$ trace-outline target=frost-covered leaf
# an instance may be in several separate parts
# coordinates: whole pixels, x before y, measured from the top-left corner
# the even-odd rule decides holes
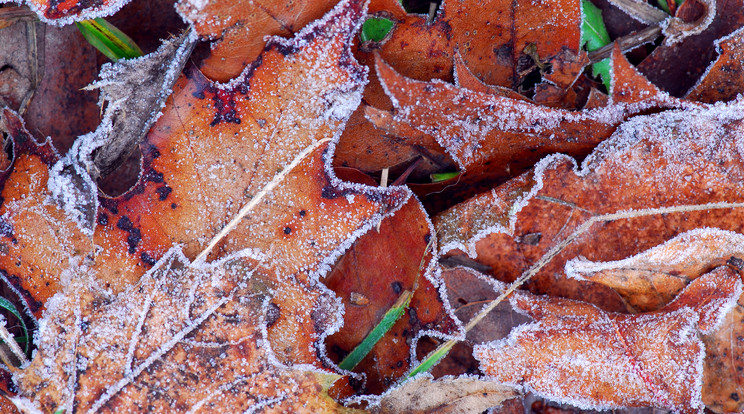
[[[388,391],[381,398],[371,412],[378,414],[412,413],[421,414],[427,413],[460,414],[482,412],[492,407],[500,406],[505,400],[519,396],[514,389],[475,377],[445,377],[434,380],[431,376],[422,375]]]
[[[709,103],[732,100],[739,94],[744,93],[744,26],[715,42],[718,58],[712,62],[698,82],[686,95],[686,99],[694,100]]]
[[[705,73],[709,61],[714,60],[716,47],[715,42],[719,39],[730,34],[744,25],[744,16],[741,12],[744,3],[740,0],[713,0],[711,1],[694,1],[682,6],[689,6],[689,14],[685,20],[693,24],[703,17],[708,7],[713,6],[715,15],[710,23],[703,32],[686,38],[679,42],[671,44],[664,43],[658,47],[638,65],[639,69],[645,75],[656,85],[675,96],[683,96],[697,81]],[[684,12],[681,7],[678,16]]]
[[[527,286],[534,291],[588,301],[606,309],[623,310],[626,306],[607,287],[566,279],[563,266],[567,260],[580,256],[592,261],[620,260],[660,244],[685,231],[705,227],[713,227],[743,233],[742,208],[724,208],[726,203],[742,203],[744,192],[740,184],[744,178],[742,112],[742,103],[734,103],[696,110],[670,111],[655,115],[635,117],[621,125],[616,133],[597,147],[578,169],[572,158],[556,154],[543,160],[531,172],[440,214],[435,220],[443,252],[451,256],[466,254],[491,269],[488,273],[504,281],[513,281],[542,258],[548,260]],[[598,221],[574,235],[578,228],[598,215],[618,213],[617,217]],[[553,256],[543,257],[566,239],[569,243]],[[694,207],[709,203],[725,203],[718,208]],[[680,207],[663,214],[649,209]]]
[[[742,291],[740,274],[728,267],[719,267],[692,282],[677,299],[659,311],[635,315],[604,312],[592,305],[565,299],[534,296],[528,293],[516,293],[512,300],[514,306],[537,321],[515,329],[507,339],[476,347],[475,356],[481,361],[481,367],[494,381],[525,387],[551,399],[587,409],[605,409],[623,407],[651,406],[689,413],[702,412],[701,390],[705,349],[698,333],[712,331],[735,303]]]
[[[192,23],[196,31],[202,38],[213,40],[210,56],[202,63],[201,69],[208,78],[217,81],[226,82],[240,74],[246,66],[255,60],[264,49],[266,36],[292,37],[310,22],[321,17],[339,2],[336,0],[304,0],[287,2],[266,0],[179,0],[177,7],[184,19]]]
[[[439,144],[444,147],[462,169],[500,171],[505,175],[514,169],[518,170],[535,161],[539,155],[557,151],[572,154],[585,153],[611,134],[619,123],[629,116],[654,107],[671,107],[684,105],[657,90],[639,75],[617,50],[612,61],[615,71],[621,75],[614,88],[615,104],[604,108],[575,112],[549,108],[520,100],[462,89],[440,81],[422,82],[405,78],[381,61],[377,66],[379,76],[396,109],[394,120],[407,123],[415,130],[434,136]],[[630,84],[640,80],[639,86]],[[376,125],[385,129],[384,124]]]
[[[63,25],[78,21],[107,16],[113,14],[129,2],[131,0],[67,0],[63,1],[57,0],[0,0],[0,3],[26,3],[31,9],[35,11],[41,20],[47,23],[58,25]]]
[[[566,265],[566,272],[569,277],[589,280],[609,286],[619,293],[635,310],[643,312],[657,310],[667,304],[694,279],[712,267],[721,265],[729,261],[736,263],[744,259],[744,235],[737,233],[715,229],[705,228],[690,231],[679,235],[663,244],[626,259],[607,262],[592,262],[585,259],[572,259]]]
[[[69,280],[62,292],[50,299],[38,336],[38,349],[31,365],[15,372],[19,395],[13,399],[23,411],[56,412],[59,408],[71,412],[243,412],[252,411],[281,412],[348,412],[324,393],[332,374],[306,366],[284,366],[277,361],[268,345],[265,326],[276,321],[275,301],[293,301],[293,305],[309,307],[316,313],[337,313],[327,290],[310,288],[303,296],[286,295],[293,289],[290,281],[278,281],[260,276],[254,269],[261,266],[262,258],[248,251],[207,265],[191,263],[178,249],[173,249],[135,285],[116,295],[99,286],[94,270],[83,266],[72,268],[66,276]]]
[[[591,262],[580,259],[574,259],[568,262],[566,272],[571,276],[585,278],[611,287],[622,295],[626,302],[632,305],[635,310],[650,311],[658,310],[672,300],[674,296],[693,280],[711,268],[724,264],[739,270],[744,266],[744,236],[738,233],[716,229],[706,228],[686,232],[661,245],[629,258],[612,262]],[[744,300],[740,296],[736,305],[724,318],[722,328],[703,337],[706,353],[702,394],[703,403],[716,412],[738,412],[744,407],[738,396],[744,394],[744,387],[738,379],[738,374],[744,366],[744,331]]]

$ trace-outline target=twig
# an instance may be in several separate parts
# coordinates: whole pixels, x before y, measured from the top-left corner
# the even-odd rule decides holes
[[[616,44],[619,46],[622,52],[626,52],[644,44],[652,42],[662,34],[662,30],[660,26],[654,25],[619,38],[612,42],[588,54],[589,59],[593,63],[601,61],[611,56],[613,50]]]

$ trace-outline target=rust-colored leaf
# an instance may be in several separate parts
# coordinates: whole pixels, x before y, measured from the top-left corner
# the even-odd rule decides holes
[[[275,322],[276,315],[270,299],[285,301],[283,287],[287,283],[261,277],[254,270],[264,258],[244,253],[209,265],[192,263],[177,249],[170,252],[134,286],[129,287],[118,295],[112,295],[99,285],[95,279],[106,279],[85,266],[71,269],[69,284],[48,303],[48,315],[39,333],[38,351],[31,365],[16,371],[19,394],[13,401],[23,410],[101,412],[161,412],[175,410],[182,412],[243,412],[261,408],[273,412],[349,412],[324,393],[323,377],[332,376],[307,366],[286,367],[278,363],[268,345],[263,324]],[[313,312],[333,314],[337,311],[326,293],[315,291],[296,304],[313,308]]]
[[[709,103],[733,100],[739,94],[744,93],[744,48],[744,28],[740,28],[732,33],[716,41],[715,43],[719,56],[707,69],[700,81],[686,94],[686,99]]]
[[[710,331],[731,308],[742,291],[741,276],[729,267],[720,267],[692,282],[675,301],[657,312],[635,315],[629,315],[605,312],[591,305],[564,299],[539,297],[526,293],[517,293],[512,300],[513,305],[537,321],[516,329],[508,339],[477,347],[474,352],[485,372],[498,382],[522,386],[554,399],[587,409],[606,409],[620,407],[651,406],[692,413],[701,412],[702,362],[705,355],[705,348],[698,333]]]
[[[439,215],[435,220],[443,252],[453,256],[465,254],[491,268],[490,274],[504,281],[513,281],[543,258],[544,262],[527,285],[533,291],[584,300],[609,310],[624,310],[625,306],[609,288],[565,278],[564,262],[580,255],[592,261],[620,260],[660,244],[685,231],[708,226],[742,233],[742,209],[736,204],[726,207],[726,203],[741,203],[744,198],[740,182],[744,174],[744,166],[738,154],[743,135],[740,103],[697,110],[668,111],[658,115],[635,117],[624,123],[612,137],[598,146],[579,169],[572,158],[556,155],[542,160],[534,171]],[[597,221],[582,230],[578,228],[597,216],[618,213],[617,217]],[[547,253],[565,241],[565,246],[545,257]],[[670,208],[669,213],[653,212],[655,208]],[[718,207],[705,208],[707,203],[725,203]]]
[[[196,31],[203,38],[213,40],[210,56],[202,63],[201,70],[211,80],[225,82],[240,75],[245,67],[251,64],[263,51],[266,43],[264,37],[270,36],[292,37],[310,22],[320,18],[336,4],[339,0],[304,0],[287,2],[265,1],[222,0],[209,2],[186,0],[180,0],[177,7],[182,15],[189,21],[193,23]]]
[[[113,14],[131,0],[25,0],[29,7],[37,13],[41,19],[50,23],[59,25],[68,24],[74,21],[86,20]]]
[[[339,261],[323,282],[340,296],[345,308],[344,325],[337,333],[328,338],[326,345],[331,357],[338,362],[356,347],[379,322],[404,291],[414,292],[411,302],[406,312],[355,370],[366,375],[365,393],[381,393],[405,374],[412,364],[411,346],[423,335],[437,332],[439,336],[453,336],[459,334],[459,326],[449,313],[449,309],[443,302],[445,296],[440,290],[443,284],[436,265],[436,248],[432,227],[423,208],[413,197],[392,216],[383,220],[378,231],[372,230],[360,238]]]

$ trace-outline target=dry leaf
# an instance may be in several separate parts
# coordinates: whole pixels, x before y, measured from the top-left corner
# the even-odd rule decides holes
[[[715,41],[716,49],[719,55],[717,59],[712,62],[696,85],[686,94],[686,99],[709,103],[732,100],[736,98],[738,94],[744,93],[744,68],[742,63],[744,59],[744,28],[740,28],[732,33]]]
[[[546,158],[536,166],[535,171],[440,214],[435,220],[443,252],[452,255],[466,254],[492,269],[489,273],[504,281],[513,281],[542,258],[548,260],[527,286],[533,291],[588,301],[607,310],[621,311],[626,308],[613,291],[597,285],[565,278],[563,266],[566,260],[581,256],[593,261],[621,260],[657,245],[684,231],[711,226],[738,232],[744,231],[737,204],[724,209],[725,203],[740,203],[744,198],[740,184],[744,176],[744,165],[739,154],[744,133],[741,128],[741,102],[698,110],[668,111],[658,115],[635,117],[624,123],[612,137],[603,143],[577,168],[573,159],[558,155]],[[720,208],[682,207],[673,212],[673,207],[704,205],[708,203],[724,203]],[[544,257],[549,252],[568,240],[568,244],[552,256]],[[616,213],[604,221],[594,217]],[[655,212],[655,208],[669,208],[669,213]],[[586,222],[588,227],[574,234]]]
[[[247,251],[210,264],[192,263],[177,249],[173,249],[135,285],[115,296],[100,287],[94,270],[83,266],[70,268],[64,290],[47,302],[47,312],[38,335],[38,349],[31,365],[15,372],[19,395],[12,400],[25,412],[55,412],[62,409],[66,412],[162,412],[175,410],[181,412],[241,412],[261,410],[269,412],[349,412],[325,394],[323,378],[331,375],[308,366],[284,366],[277,361],[267,341],[265,324],[272,324],[276,319],[271,300],[283,300],[283,283],[262,277],[254,272],[264,258]],[[314,312],[333,314],[338,311],[327,292],[294,305],[312,307]]]
[[[391,389],[382,395],[378,403],[371,411],[372,413],[387,414],[401,413],[422,414],[427,413],[456,414],[477,413],[502,404],[504,401],[519,396],[514,389],[475,377],[462,376],[458,377],[445,377],[434,380],[430,375],[423,375],[408,381],[397,387]]]
[[[692,282],[677,299],[659,311],[636,315],[629,315],[605,312],[589,304],[563,299],[534,296],[528,293],[516,293],[511,304],[537,321],[516,329],[507,339],[476,347],[474,354],[481,362],[481,367],[494,381],[524,387],[552,399],[587,409],[607,409],[623,407],[651,406],[689,413],[702,412],[701,390],[705,349],[698,332],[710,332],[720,323],[722,318],[735,304],[742,291],[741,276],[729,267],[720,267]]]

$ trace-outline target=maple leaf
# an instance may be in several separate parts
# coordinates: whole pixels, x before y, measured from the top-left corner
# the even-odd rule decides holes
[[[619,407],[652,406],[683,412],[702,412],[701,389],[705,348],[697,333],[713,331],[743,292],[740,274],[728,267],[719,267],[692,282],[673,302],[656,312],[636,315],[628,315],[604,312],[592,305],[560,298],[546,298],[519,292],[511,300],[513,306],[535,319],[535,323],[518,327],[506,340],[476,347],[474,353],[484,371],[496,381],[523,386],[554,399],[587,409],[606,409]]]

